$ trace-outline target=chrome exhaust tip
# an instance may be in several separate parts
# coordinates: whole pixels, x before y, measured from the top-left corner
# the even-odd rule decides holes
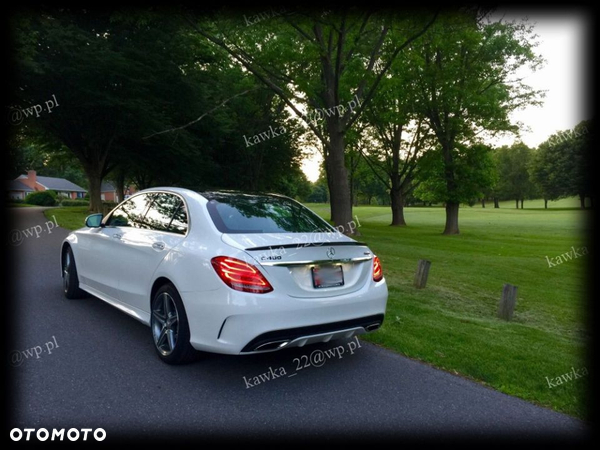
[[[380,323],[373,323],[375,324],[371,324],[365,327],[366,331],[369,332],[377,330],[381,325]]]
[[[280,340],[278,341],[273,341],[262,344],[254,348],[253,351],[260,351],[275,350],[280,349],[286,346],[290,341],[288,340]]]

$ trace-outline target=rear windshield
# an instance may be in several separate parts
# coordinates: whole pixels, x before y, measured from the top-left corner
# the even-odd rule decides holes
[[[334,228],[310,210],[294,201],[277,197],[234,194],[215,197],[211,198],[207,205],[209,213],[217,229],[222,232],[232,234],[238,233],[242,234],[257,233],[294,233],[333,232]]]

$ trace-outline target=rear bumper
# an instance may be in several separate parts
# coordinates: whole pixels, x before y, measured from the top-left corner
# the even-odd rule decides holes
[[[384,318],[384,314],[378,314],[373,316],[332,323],[272,331],[262,334],[253,339],[242,349],[242,353],[250,353],[280,350],[285,347],[300,347],[310,343],[325,342],[341,338],[349,338],[356,335],[376,330],[382,325]]]
[[[362,334],[377,329],[383,321],[388,297],[387,287],[384,280],[378,283],[370,282],[358,291],[337,297],[298,299],[275,291],[268,294],[254,294],[235,291],[227,287],[213,291],[200,293],[194,292],[182,292],[182,296],[190,325],[191,345],[198,350],[229,354],[244,354],[278,350],[290,347],[299,346]]]

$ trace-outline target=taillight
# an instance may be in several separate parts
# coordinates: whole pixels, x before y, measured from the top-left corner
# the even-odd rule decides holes
[[[373,261],[373,279],[376,283],[377,282],[381,281],[383,278],[383,273],[381,264],[380,259],[376,256],[374,256]]]
[[[266,293],[271,292],[273,288],[260,271],[253,266],[238,259],[224,256],[220,256],[212,258],[211,262],[215,270],[224,283],[225,283],[232,289],[245,292],[260,293]]]

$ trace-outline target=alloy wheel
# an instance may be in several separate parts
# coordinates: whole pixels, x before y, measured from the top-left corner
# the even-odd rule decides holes
[[[174,299],[166,292],[164,292],[155,300],[152,312],[151,322],[152,331],[156,347],[162,355],[167,356],[171,354],[177,344],[179,321],[179,317],[176,305]]]
[[[71,260],[71,256],[69,251],[68,250],[65,254],[63,268],[63,287],[65,292],[68,292],[70,284],[70,278]]]

